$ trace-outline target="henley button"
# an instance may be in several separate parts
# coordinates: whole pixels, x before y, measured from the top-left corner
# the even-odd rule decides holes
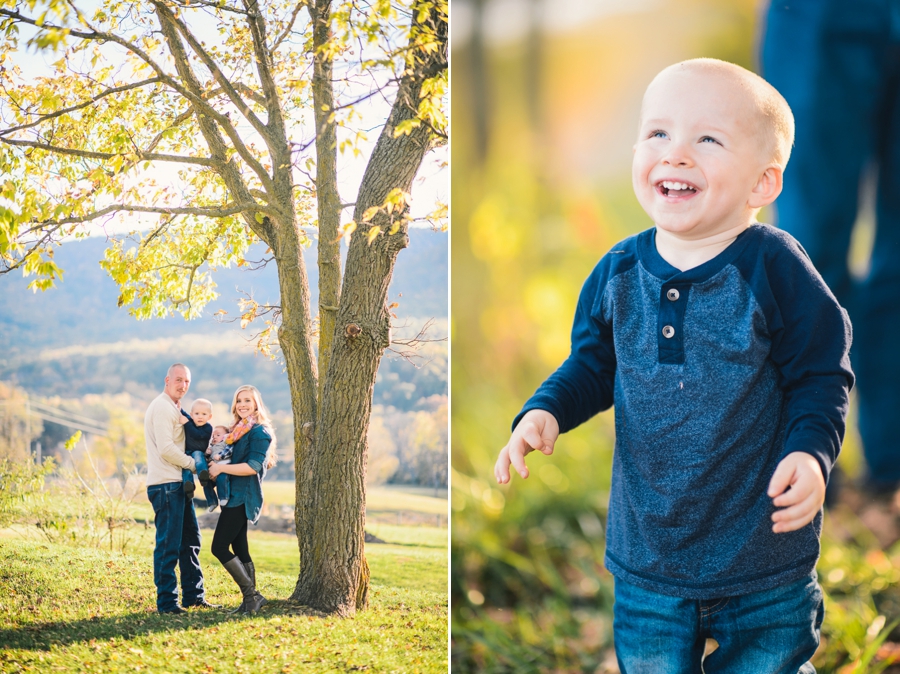
[[[678,290],[674,288],[670,288],[667,292],[666,295],[669,300],[673,302],[679,300],[680,294]]]
[[[662,328],[662,333],[665,338],[669,339],[673,337],[675,333],[675,329],[670,325],[667,325]]]

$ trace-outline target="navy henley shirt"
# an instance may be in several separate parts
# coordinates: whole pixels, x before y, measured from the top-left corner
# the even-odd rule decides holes
[[[582,288],[573,324],[571,355],[540,387],[513,422],[533,408],[553,413],[563,433],[614,405],[616,436],[607,531],[606,568],[623,580],[652,591],[692,599],[707,599],[763,591],[808,575],[818,559],[821,514],[797,532],[772,533],[773,505],[766,488],[780,460],[794,451],[810,453],[820,464],[826,481],[840,449],[853,376],[849,361],[851,327],[847,316],[812,265],[804,250],[790,235],[767,225],[755,224],[743,232],[726,250],[702,265],[683,272],[669,265],[656,251],[653,228],[622,241],[600,260]]]

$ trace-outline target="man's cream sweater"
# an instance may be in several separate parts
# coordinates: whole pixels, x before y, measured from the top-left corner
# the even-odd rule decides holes
[[[182,469],[195,470],[195,461],[185,454],[185,440],[183,428],[180,422],[181,414],[180,410],[169,396],[164,392],[151,402],[145,415],[144,426],[147,451],[147,486],[182,481]]]

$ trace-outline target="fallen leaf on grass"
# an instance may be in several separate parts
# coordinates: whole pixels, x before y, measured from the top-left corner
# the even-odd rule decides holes
[[[876,656],[878,660],[883,661],[891,660],[891,662],[900,660],[900,643],[894,642],[885,642],[878,650]]]

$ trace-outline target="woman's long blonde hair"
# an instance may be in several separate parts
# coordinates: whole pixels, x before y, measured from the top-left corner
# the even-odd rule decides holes
[[[257,409],[255,413],[257,424],[265,428],[271,438],[271,441],[267,450],[265,467],[269,469],[273,468],[277,462],[277,442],[273,424],[269,413],[262,400],[261,394],[257,388],[251,385],[242,385],[234,393],[231,409],[236,424],[242,420],[236,410],[236,404],[238,395],[243,391],[249,391],[255,403]]]

